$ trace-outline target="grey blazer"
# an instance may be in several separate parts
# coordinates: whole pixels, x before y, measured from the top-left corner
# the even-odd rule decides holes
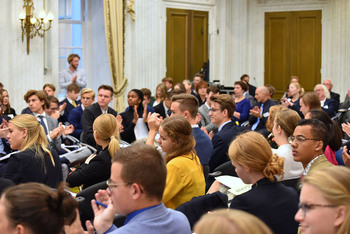
[[[209,112],[209,111],[208,107],[204,104],[203,105],[199,107],[198,111],[201,116],[201,122],[200,120],[201,126],[203,126],[207,129],[208,133],[212,131],[215,133],[218,129],[217,125],[212,123],[210,119]]]

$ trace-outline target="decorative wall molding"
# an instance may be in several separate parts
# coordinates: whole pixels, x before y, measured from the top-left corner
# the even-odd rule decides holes
[[[215,5],[216,0],[162,0],[165,2],[175,2],[183,4],[193,4],[210,5]]]
[[[309,4],[326,4],[331,0],[257,0],[257,3],[260,5],[292,5]]]

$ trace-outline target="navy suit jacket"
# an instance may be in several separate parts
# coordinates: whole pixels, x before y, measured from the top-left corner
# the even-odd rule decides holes
[[[332,99],[326,99],[324,103],[324,107],[323,105],[322,110],[326,112],[329,116],[331,118],[335,116],[337,111],[336,106],[336,101]]]
[[[64,109],[64,113],[61,117],[61,119],[62,123],[69,122],[69,115],[71,111],[75,108],[68,100],[66,97],[64,100],[59,103],[60,106],[65,103],[66,103],[66,108]],[[79,100],[75,101],[75,102],[77,106],[81,104],[81,102],[82,101]]]
[[[160,103],[154,107],[154,109],[156,113],[160,114],[160,116],[162,116],[164,120],[166,117],[167,117],[164,106],[163,107],[163,102]]]
[[[298,194],[293,188],[287,187],[278,182],[270,182],[268,178],[263,178],[253,185],[251,190],[235,197],[232,201],[230,207],[231,208],[242,210],[254,215],[258,217],[270,227],[275,234],[293,234],[297,233],[298,227],[298,223],[293,219],[298,210]]]
[[[193,127],[192,130],[193,135],[196,141],[195,149],[198,156],[202,165],[208,165],[213,150],[213,146],[211,141],[207,134],[206,134],[198,127]]]
[[[82,119],[83,111],[81,105],[73,109],[70,113],[68,118],[68,122],[74,126],[74,132],[70,135],[72,135],[78,139],[80,139],[80,136],[83,131],[82,123]]]
[[[339,108],[340,100],[340,95],[337,93],[335,93],[331,91],[330,93],[331,99],[335,100],[336,102],[336,112]]]
[[[93,123],[96,118],[100,115],[102,114],[101,108],[100,107],[98,103],[94,103],[85,109],[82,116],[83,134],[83,143],[86,143],[96,148],[97,147],[93,134]],[[117,116],[117,112],[113,109],[109,107],[108,108],[107,113]]]
[[[265,135],[266,135],[267,130],[265,125],[269,115],[269,111],[270,107],[277,104],[276,102],[270,99],[268,99],[264,104],[263,108],[262,117],[255,131],[257,131]],[[250,115],[249,120],[249,122],[250,126],[255,125],[253,124],[257,121],[257,117]],[[261,107],[262,103],[258,102],[256,106]]]
[[[221,130],[213,136],[212,140],[213,148],[213,152],[211,157],[210,158],[209,162],[210,172],[212,172],[215,168],[228,161],[229,161],[227,154],[229,146],[233,139],[241,132],[241,128],[237,127],[231,120],[229,123],[225,124]]]

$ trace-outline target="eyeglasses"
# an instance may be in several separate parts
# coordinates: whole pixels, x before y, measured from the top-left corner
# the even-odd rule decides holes
[[[222,110],[220,109],[212,108],[208,111],[211,112],[209,111],[214,112],[215,112],[219,110]]]
[[[316,207],[331,208],[337,207],[336,205],[324,204],[313,204],[299,203],[298,207],[302,210],[304,218],[306,216],[306,212]]]
[[[289,138],[289,142],[291,145],[294,141],[295,139],[296,144],[300,144],[305,141],[310,140],[320,141],[319,139],[311,138],[307,138],[303,136],[299,135],[297,136],[290,136]]]
[[[106,183],[111,193],[113,190],[113,189],[119,187],[117,186],[128,185],[132,184],[130,183],[112,183],[110,179],[106,181]]]

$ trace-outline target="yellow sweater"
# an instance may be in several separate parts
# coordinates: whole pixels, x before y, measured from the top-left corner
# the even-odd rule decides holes
[[[163,197],[163,202],[166,207],[174,209],[180,205],[192,199],[193,197],[200,196],[205,194],[205,181],[201,164],[199,158],[194,154],[188,154],[174,158],[167,163],[167,172],[166,185]]]

